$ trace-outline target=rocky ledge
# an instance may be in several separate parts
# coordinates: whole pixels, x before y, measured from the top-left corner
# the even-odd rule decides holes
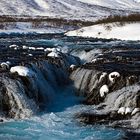
[[[4,118],[9,119],[7,118],[22,119],[28,117],[40,111],[45,108],[52,100],[55,92],[57,91],[58,87],[64,86],[69,84],[69,74],[68,70],[71,64],[80,65],[80,59],[69,54],[62,53],[61,48],[50,48],[34,47],[22,46],[12,45],[7,47],[1,47],[0,52],[0,117],[1,117],[0,121],[4,121],[3,117]]]
[[[120,48],[118,49],[108,49],[104,50],[102,54],[98,54],[91,62],[83,64],[83,65],[77,68],[72,72],[70,77],[73,82],[77,92],[76,92],[78,96],[85,96],[84,104],[90,105],[94,105],[92,109],[78,113],[76,116],[81,122],[88,124],[104,124],[108,126],[123,128],[131,130],[135,130],[140,131],[140,54],[140,49],[126,49]]]

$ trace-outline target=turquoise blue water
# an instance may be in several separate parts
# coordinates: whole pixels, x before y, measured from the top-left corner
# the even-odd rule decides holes
[[[124,135],[123,131],[119,130],[116,130],[112,128],[108,128],[104,126],[86,126],[79,123],[74,117],[75,114],[79,112],[88,108],[94,108],[94,106],[88,106],[80,105],[79,102],[81,100],[74,96],[72,91],[71,89],[71,93],[69,88],[64,89],[66,90],[60,90],[48,107],[47,111],[31,118],[29,119],[16,121],[12,120],[8,122],[0,124],[0,140],[119,140]]]
[[[74,93],[70,86],[68,87],[63,89],[59,89],[52,101],[48,104],[48,107],[47,107],[45,112],[42,112],[37,115],[25,120],[8,120],[10,121],[4,123],[0,123],[0,140],[120,140],[124,136],[124,132],[121,130],[110,128],[103,126],[93,125],[95,126],[86,126],[81,124],[74,118],[75,114],[80,112],[81,111],[91,108],[92,110],[95,106],[89,106],[81,105],[80,103],[80,99],[79,98],[74,96]],[[90,48],[94,47],[95,48],[104,46],[104,42],[99,43],[97,39],[97,43],[90,39],[91,40],[74,40],[71,38],[69,39],[64,37],[63,40],[59,39],[46,39],[28,39],[28,40],[21,38],[15,38],[11,39],[3,38],[0,39],[0,44],[3,46],[7,46],[13,44],[17,44],[33,46],[40,46],[42,45],[48,47],[52,47],[60,45],[60,46],[64,47],[81,48]],[[114,42],[113,45],[115,44]]]

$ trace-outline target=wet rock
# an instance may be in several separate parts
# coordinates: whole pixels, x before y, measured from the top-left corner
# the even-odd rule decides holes
[[[32,115],[44,109],[45,109],[49,102],[51,102],[53,98],[55,92],[57,92],[58,87],[65,86],[63,85],[68,85],[70,83],[68,70],[71,64],[79,65],[80,63],[80,59],[69,54],[64,54],[61,52],[59,52],[60,57],[58,58],[51,56],[52,57],[47,56],[46,52],[44,52],[44,48],[26,47],[28,46],[21,47],[16,45],[12,45],[9,47],[5,48],[6,53],[3,54],[0,58],[5,58],[6,63],[9,59],[12,63],[9,68],[3,66],[2,64],[3,68],[4,69],[0,68],[0,114],[2,114],[2,116],[6,118],[23,119]],[[30,53],[34,54],[32,55],[34,56],[29,56]],[[24,57],[26,53],[27,57]],[[3,50],[0,50],[1,55],[1,51]]]
[[[75,87],[77,90],[77,95],[86,97],[85,98],[84,104],[96,105],[94,109],[85,111],[78,114],[77,117],[80,121],[89,124],[105,124],[109,126],[122,128],[133,129],[140,129],[140,108],[140,83],[139,85],[140,77],[140,63],[139,65],[140,58],[133,49],[131,53],[129,50],[124,50],[126,51],[120,49],[119,51],[115,51],[111,52],[107,50],[107,51],[93,60],[97,61],[87,63],[78,68],[72,72],[70,77],[73,82]],[[99,60],[106,60],[104,61],[98,61]]]

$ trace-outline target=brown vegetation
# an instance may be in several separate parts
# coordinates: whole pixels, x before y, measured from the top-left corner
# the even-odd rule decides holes
[[[2,15],[0,16],[0,20],[1,24],[3,22],[31,22],[35,25],[41,22],[47,22],[56,23],[58,25],[68,25],[79,26],[83,27],[81,26],[89,26],[94,24],[94,22],[90,21],[73,20],[71,20],[59,18],[44,17],[38,16],[34,17],[24,16],[10,16]]]
[[[126,22],[139,22],[140,20],[140,13],[134,13],[136,14],[131,14],[127,16],[116,15],[114,16],[109,16],[102,19],[100,19],[96,21],[86,21],[76,20],[76,19],[74,20],[58,18],[38,16],[34,17],[26,16],[18,16],[14,15],[16,16],[4,15],[0,15],[0,24],[1,22],[0,28],[3,28],[3,24],[1,23],[16,22],[31,22],[34,27],[38,26],[43,22],[45,22],[51,25],[58,26],[74,26],[78,27],[89,26],[99,24],[105,24],[110,23],[117,22],[121,23],[119,25],[123,24],[122,25]]]
[[[95,22],[94,24],[103,24],[115,22],[122,22],[120,23],[129,22],[139,22],[140,20],[140,14],[136,13],[138,14],[133,14],[126,16],[114,15],[116,16],[108,16],[107,18],[101,19]]]

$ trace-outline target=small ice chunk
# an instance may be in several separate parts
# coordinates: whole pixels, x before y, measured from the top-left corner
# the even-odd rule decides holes
[[[115,78],[119,78],[120,76],[121,75],[117,72],[113,72],[109,74],[109,79],[113,84],[115,82]]]
[[[120,114],[124,115],[125,114],[125,110],[126,108],[125,107],[121,107],[120,109],[119,107],[118,114]]]
[[[109,89],[107,85],[103,85],[100,89],[100,96],[103,97],[105,96],[105,94],[109,93]]]
[[[132,111],[131,115],[135,115],[136,113],[140,112],[140,108],[136,108]]]
[[[125,115],[130,114],[131,114],[132,110],[132,108],[128,107],[126,107],[125,114]]]
[[[11,67],[10,72],[13,73],[18,73],[18,75],[26,77],[26,76],[31,77],[35,77],[35,73],[30,69],[28,67],[22,66],[13,66],[15,67]]]

